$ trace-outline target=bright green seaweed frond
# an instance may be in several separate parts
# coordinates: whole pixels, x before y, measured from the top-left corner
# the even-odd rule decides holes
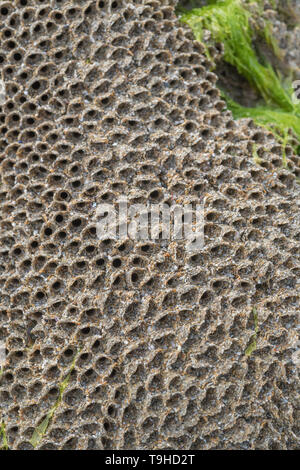
[[[0,426],[0,450],[9,450],[7,437],[6,434],[6,427],[4,422],[2,422]],[[2,443],[1,441],[2,439]]]
[[[62,402],[63,394],[69,383],[71,376],[71,374],[75,366],[76,361],[79,353],[81,349],[79,349],[76,354],[74,358],[68,373],[64,380],[59,384],[59,393],[58,397],[56,401],[43,420],[35,429],[32,436],[30,442],[34,448],[36,448],[46,433],[48,429],[50,423],[57,409]]]
[[[298,145],[295,146],[295,140],[300,141],[300,116],[292,113],[288,113],[280,109],[272,109],[265,106],[259,106],[255,108],[244,107],[240,105],[226,95],[227,106],[232,112],[235,119],[246,118],[251,118],[257,124],[267,129],[275,135],[277,139],[283,146],[284,149],[288,143],[293,148],[296,154],[299,150]],[[286,166],[286,162],[284,160],[284,166]]]
[[[205,30],[209,30],[211,34],[211,39],[214,43],[222,42],[224,46],[224,60],[236,68],[239,73],[259,92],[263,101],[260,106],[253,108],[248,108],[240,105],[224,95],[229,108],[236,119],[246,117],[252,118],[256,124],[260,125],[270,130],[282,144],[284,150],[287,143],[293,146],[296,152],[298,145],[293,145],[295,138],[300,142],[300,104],[295,103],[292,98],[293,92],[291,85],[280,76],[266,60],[259,59],[253,47],[253,40],[254,36],[262,37],[278,58],[282,55],[268,23],[263,30],[254,31],[253,22],[250,21],[251,13],[241,0],[207,0],[208,5],[203,7],[190,10],[181,9],[179,12],[181,21],[189,25],[193,31],[196,39],[203,42],[203,34]],[[262,0],[252,1],[248,0],[247,4],[255,8],[258,14],[262,13],[263,5]],[[207,55],[209,56],[208,48],[206,48]],[[293,136],[289,134],[291,129]]]
[[[189,25],[192,29],[197,40],[202,41],[203,37],[203,31],[208,30],[211,32],[213,41],[224,43],[224,60],[236,68],[240,74],[244,76],[260,93],[268,105],[276,105],[290,113],[294,108],[291,98],[282,85],[279,78],[273,69],[270,64],[261,64],[252,46],[254,32],[249,24],[250,14],[242,4],[240,0],[225,0],[216,2],[215,1],[204,7],[187,11],[181,15],[181,20]],[[262,32],[267,43],[275,47],[275,43],[270,33],[269,28],[265,28]]]

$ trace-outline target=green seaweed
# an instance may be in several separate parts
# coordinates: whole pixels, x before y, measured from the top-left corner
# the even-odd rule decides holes
[[[249,356],[256,350],[257,346],[257,336],[259,328],[258,327],[258,316],[256,308],[254,307],[252,311],[253,312],[254,322],[254,331],[255,331],[250,340],[250,342],[248,346],[245,351],[245,355],[248,356]]]
[[[0,450],[9,450],[8,442],[6,432],[6,427],[4,422],[2,422],[0,426]],[[1,444],[1,440],[2,438],[2,442]]]
[[[253,40],[255,36],[260,36],[270,46],[277,57],[281,57],[281,52],[275,39],[272,34],[271,28],[268,23],[263,30],[255,30],[254,21],[250,22],[251,14],[240,0],[210,0],[206,6],[189,10],[181,8],[178,12],[180,16],[180,20],[190,26],[197,40],[203,42],[203,32],[208,29],[211,33],[211,39],[213,43],[222,42],[224,46],[224,60],[235,68],[260,94],[262,101],[256,108],[242,106],[223,94],[229,108],[236,119],[247,117],[252,118],[255,123],[266,128],[274,134],[278,141],[282,144],[284,156],[283,161],[286,167],[285,148],[287,144],[291,145],[296,153],[299,151],[300,137],[300,104],[293,100],[293,90],[290,79],[283,80],[282,76],[262,57],[258,57],[253,47]],[[262,12],[263,4],[261,0],[246,3],[256,7],[257,14]],[[206,54],[210,59],[209,47],[205,44]]]
[[[74,369],[77,357],[80,351],[80,348],[76,354],[70,368],[68,373],[64,380],[59,384],[59,395],[56,401],[43,420],[36,428],[34,431],[30,442],[33,447],[36,448],[46,433],[49,426],[50,422],[54,415],[57,409],[61,403],[63,394],[67,387],[69,383],[72,371]]]
[[[231,110],[235,119],[246,118],[251,118],[257,124],[267,129],[274,134],[278,141],[282,144],[283,152],[283,166],[287,167],[285,152],[286,145],[289,144],[293,149],[295,153],[298,153],[298,146],[300,142],[300,117],[292,113],[288,113],[279,109],[273,109],[266,106],[259,106],[254,108],[250,108],[242,106],[223,94],[226,100],[228,108]],[[299,142],[296,145],[295,142]]]

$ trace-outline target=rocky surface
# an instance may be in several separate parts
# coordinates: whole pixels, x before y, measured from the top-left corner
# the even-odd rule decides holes
[[[46,431],[35,447],[42,449],[294,449],[299,447],[298,364],[295,358],[299,304],[299,191],[294,174],[299,172],[299,159],[287,148],[289,170],[282,169],[282,150],[271,135],[255,127],[250,121],[234,122],[216,88],[217,75],[211,73],[201,45],[195,42],[190,31],[179,24],[174,12],[175,1],[149,0],[43,1],[19,0],[15,9],[10,2],[1,2],[1,74],[8,96],[1,107],[0,174],[1,247],[0,252],[0,341],[6,342],[7,358],[0,380],[1,419],[5,424],[10,449],[31,449],[34,430],[57,404]],[[197,202],[205,198],[205,246],[191,256],[184,240],[172,241],[98,240],[94,213],[103,201],[113,203],[125,194],[132,203]],[[59,388],[75,358],[75,364],[60,402]],[[256,349],[246,355],[257,329]]]

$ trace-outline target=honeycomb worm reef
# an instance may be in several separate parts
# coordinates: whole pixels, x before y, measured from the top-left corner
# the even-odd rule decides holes
[[[0,237],[0,341],[5,342],[6,360],[0,379],[1,419],[10,449],[47,449],[296,449],[299,445],[298,367],[295,358],[299,304],[299,191],[294,176],[299,172],[299,158],[287,148],[288,169],[282,169],[282,149],[271,134],[254,126],[250,120],[235,122],[222,101],[201,44],[194,41],[188,28],[179,24],[174,11],[176,1],[164,0],[51,0],[0,1],[0,69],[6,92],[5,101],[0,107]],[[98,203],[113,202],[126,193],[131,202],[198,201],[205,196],[205,248],[191,255],[185,250],[184,242],[98,240],[94,217]],[[33,440],[34,431],[55,406],[55,410],[41,439]],[[62,382],[67,385],[60,397]]]

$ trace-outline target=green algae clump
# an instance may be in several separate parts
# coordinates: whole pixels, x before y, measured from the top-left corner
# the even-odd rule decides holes
[[[191,10],[179,9],[180,20],[190,26],[197,40],[203,42],[203,35],[205,30],[209,30],[211,34],[211,40],[215,43],[224,43],[224,60],[235,68],[261,96],[262,102],[258,107],[246,107],[240,105],[223,93],[229,108],[236,119],[246,117],[252,118],[256,124],[263,126],[273,133],[284,147],[290,143],[296,153],[299,148],[300,140],[300,104],[293,99],[293,89],[288,80],[284,81],[277,71],[262,57],[258,57],[253,45],[254,35],[259,35],[272,48],[274,53],[278,56],[280,52],[275,39],[272,35],[269,24],[262,30],[257,31],[251,21],[251,14],[240,0],[210,0],[208,5],[201,8],[195,8]],[[250,4],[255,6],[257,13],[261,13],[261,1]],[[210,58],[208,49],[206,45],[206,55]],[[295,137],[298,142],[295,146]]]

